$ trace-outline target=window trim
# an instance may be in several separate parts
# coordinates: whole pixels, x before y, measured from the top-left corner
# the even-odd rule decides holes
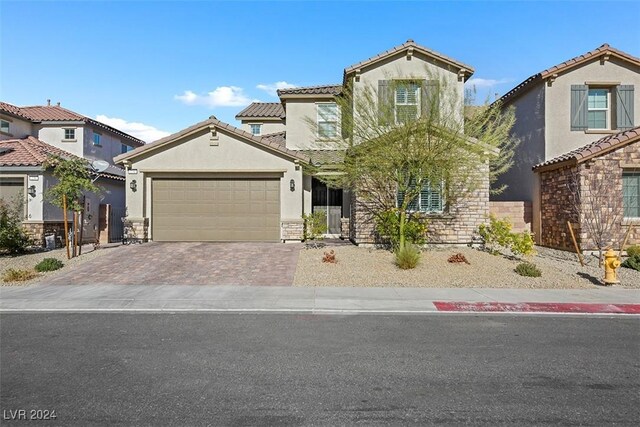
[[[76,128],[63,128],[64,134],[64,136],[62,140],[64,142],[75,142],[77,141],[76,134]],[[73,131],[73,138],[67,138],[67,131]]]
[[[416,115],[415,120],[421,117],[422,111],[422,85],[420,80],[413,80],[397,79],[393,81],[393,91],[394,113],[394,121],[396,125],[403,123],[398,120],[398,105],[403,106],[416,106]],[[402,86],[406,87],[406,86],[411,84],[416,85],[416,99],[415,103],[404,103],[398,104],[398,89]],[[408,95],[407,100],[408,102]]]
[[[637,221],[640,217],[640,168],[622,168],[622,194],[623,222],[628,221]],[[638,182],[637,189],[638,194],[636,194],[638,206],[636,211],[637,216],[626,216],[625,213],[626,210],[624,190],[624,178],[625,174],[633,174]]]
[[[7,135],[12,136],[11,131],[11,123],[10,121],[3,118],[1,119],[0,120],[0,133]],[[6,130],[7,131],[3,130],[1,124],[2,122],[7,123]]]
[[[588,85],[587,94],[587,127],[586,131],[591,131],[598,132],[614,130],[613,123],[613,112],[612,103],[613,99],[612,94],[612,86],[593,84],[595,85]],[[592,90],[606,90],[607,106],[606,108],[589,108],[589,95]],[[589,120],[588,116],[590,111],[605,111],[605,127],[601,128],[589,127]]]
[[[439,210],[423,210],[421,204],[422,206],[422,199],[421,194],[424,190],[425,186],[430,188],[429,180],[423,185],[419,195],[417,199],[418,209],[408,209],[407,212],[412,213],[420,213],[428,215],[441,215],[446,213],[446,202],[444,193],[445,185],[444,180],[440,180],[440,189],[439,194],[441,209]],[[399,208],[399,192],[400,191],[396,190],[396,194],[395,201],[396,208]]]
[[[262,123],[248,123],[249,127],[249,133],[250,133],[255,136],[261,136],[262,134]],[[259,131],[258,133],[254,133],[252,127],[253,126],[259,126]]]
[[[340,110],[337,103],[332,101],[328,101],[324,102],[315,102],[316,108],[316,137],[321,140],[334,140],[338,138],[340,133],[339,125],[340,121]],[[333,105],[335,108],[335,121],[324,120],[320,114],[320,105]],[[327,124],[335,123],[335,136],[324,136],[320,134],[320,123],[329,123]]]

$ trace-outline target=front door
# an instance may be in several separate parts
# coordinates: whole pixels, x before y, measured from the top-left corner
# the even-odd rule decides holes
[[[327,219],[327,234],[340,235],[341,231],[342,205],[343,199],[343,189],[335,189],[327,187],[326,184],[315,178],[312,178],[312,212],[322,211],[326,213]]]

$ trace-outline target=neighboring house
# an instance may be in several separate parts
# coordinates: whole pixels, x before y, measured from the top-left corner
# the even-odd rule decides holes
[[[569,250],[575,250],[566,222],[571,222],[578,243],[583,250],[596,250],[589,227],[585,223],[591,220],[594,224],[591,230],[603,230],[604,244],[617,248],[621,245],[630,226],[635,225],[629,234],[627,244],[640,244],[640,126],[635,128],[605,137],[570,152],[536,165],[533,169],[540,183],[541,205],[541,230],[540,243],[545,246]],[[612,209],[619,210],[618,216],[612,216]],[[610,221],[611,229],[607,230]]]
[[[256,136],[266,135],[280,132],[285,130],[285,112],[282,103],[258,103],[254,102],[235,116],[242,124],[241,129]]]
[[[383,100],[392,103],[400,118],[421,115],[432,92],[434,76],[453,88],[459,111],[450,112],[463,123],[464,82],[473,74],[473,68],[410,41],[344,69],[341,84],[295,88],[279,90],[280,103],[253,103],[235,117],[241,121],[242,130],[212,118],[128,153],[117,156],[114,161],[127,169],[127,205],[131,220],[137,225],[138,233],[154,240],[177,241],[276,241],[301,240],[303,236],[302,215],[317,211],[327,212],[328,234],[349,238],[356,243],[375,243],[376,239],[371,218],[362,208],[357,195],[342,189],[329,188],[313,174],[332,173],[332,166],[342,159],[344,147],[337,144],[341,133],[341,115],[336,100],[348,85],[357,93],[367,86],[374,86]],[[470,243],[479,223],[484,222],[489,208],[488,164],[478,172],[482,185],[472,196],[455,206],[448,205],[441,192],[430,192],[429,202],[418,203],[418,208],[430,216],[429,228],[432,241],[447,243]],[[391,80],[399,80],[401,84],[391,85]]]
[[[42,200],[45,191],[56,182],[50,172],[43,170],[42,165],[46,158],[53,155],[65,158],[83,158],[89,161],[102,160],[111,163],[114,156],[141,146],[144,142],[112,127],[56,105],[19,107],[0,101],[0,196],[4,199],[20,198],[24,202],[25,216],[25,225],[34,239],[43,243],[45,234],[54,233],[62,234],[63,224],[62,210]],[[124,170],[112,165],[97,177],[96,184],[105,190],[99,195],[87,195],[85,206],[84,237],[88,240],[94,240],[99,226],[100,204],[109,205],[114,213],[124,216],[125,199],[124,182]]]
[[[492,197],[492,201],[519,203],[531,206],[531,217],[527,218],[538,243],[542,243],[545,232],[541,219],[546,214],[541,202],[541,189],[540,174],[534,174],[532,167],[585,146],[601,136],[616,134],[639,125],[640,120],[636,111],[640,111],[640,96],[635,89],[640,86],[640,59],[605,44],[598,48],[533,75],[499,99],[505,107],[515,106],[516,121],[511,134],[521,140],[514,157],[515,165],[498,180],[497,184],[507,184],[508,188],[504,193]],[[611,169],[610,174],[617,176],[619,170]]]

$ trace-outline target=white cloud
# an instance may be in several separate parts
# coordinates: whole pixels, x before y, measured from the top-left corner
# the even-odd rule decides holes
[[[190,90],[186,90],[182,95],[175,95],[174,99],[178,100],[187,105],[203,105],[211,108],[216,107],[223,107],[244,106],[257,101],[249,98],[245,95],[242,88],[234,86],[221,86],[212,91],[202,95],[199,95]]]
[[[96,120],[142,140],[146,142],[151,142],[169,135],[170,133],[158,129],[152,126],[137,122],[129,122],[123,119],[117,118],[112,118],[105,115],[97,115]]]
[[[500,84],[509,83],[513,81],[513,79],[509,79],[505,78],[501,79],[491,79],[475,78],[471,78],[464,84],[470,87],[474,85],[477,89],[490,88]]]
[[[264,91],[273,97],[277,97],[277,90],[282,89],[293,88],[297,85],[283,81],[279,81],[271,84],[259,84],[255,87]]]

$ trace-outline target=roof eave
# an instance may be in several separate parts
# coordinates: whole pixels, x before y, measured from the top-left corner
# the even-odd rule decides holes
[[[327,93],[323,94],[284,94],[280,95],[280,98],[284,100],[285,99],[299,99],[303,98],[310,99],[315,99],[319,98],[326,99],[332,99],[339,95],[340,94],[334,94]]]
[[[571,157],[571,158],[554,163],[545,165],[544,164],[532,167],[533,172],[540,173],[558,169],[569,166],[576,166],[579,162],[576,157]]]
[[[287,157],[295,161],[309,163],[310,160],[308,156],[298,155],[281,150],[267,142],[264,142],[260,140],[245,132],[240,133],[234,131],[235,127],[227,124],[216,119],[209,119],[194,127],[183,134],[178,133],[144,146],[127,153],[126,152],[113,158],[115,164],[124,164],[125,162],[144,154],[154,151],[159,148],[164,146],[184,139],[199,133],[208,128],[213,127],[218,131],[230,134],[235,137],[239,138],[280,155]]]

